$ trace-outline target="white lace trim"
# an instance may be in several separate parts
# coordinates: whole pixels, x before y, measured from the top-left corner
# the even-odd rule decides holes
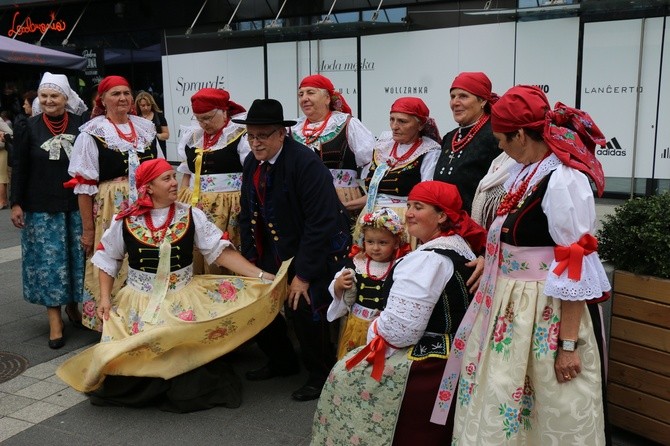
[[[370,273],[378,277],[384,274],[388,270],[389,266],[389,262],[379,262],[372,260],[370,262]],[[367,274],[366,266],[367,264],[367,257],[360,258],[357,256],[353,258],[353,262],[355,267],[355,271],[360,274]]]
[[[576,301],[588,300],[602,297],[603,293],[610,290],[611,286],[601,262],[597,253],[592,253],[584,257],[582,265],[581,278],[578,282],[567,278],[567,269],[560,277],[552,272],[558,263],[554,260],[549,268],[549,273],[545,285],[544,294],[548,296],[556,297],[563,300]]]
[[[392,133],[389,131],[385,131],[380,135],[374,150],[373,155],[376,165],[379,165],[385,162],[390,158],[390,154],[395,142],[392,138]],[[409,164],[421,156],[433,150],[440,150],[441,146],[435,141],[422,135],[422,143],[408,159],[403,161],[402,165]],[[397,152],[398,156],[403,156],[410,148],[413,144],[399,144]]]
[[[476,256],[471,249],[467,242],[459,235],[453,235],[449,236],[442,236],[427,242],[417,247],[417,250],[438,249],[444,249],[451,250],[469,260],[474,260]]]
[[[526,195],[528,195],[532,190],[533,186],[537,185],[543,178],[557,168],[562,164],[555,154],[551,153],[546,159],[539,161],[540,165],[534,176],[530,180]],[[506,191],[513,190],[525,179],[528,174],[533,171],[537,163],[526,165],[519,163],[517,163],[509,169],[509,176],[504,185]],[[521,174],[520,173],[524,170],[526,171]]]
[[[327,134],[332,132],[345,123],[349,115],[341,112],[333,111],[322,133],[323,134]],[[302,130],[307,118],[304,116],[299,118],[296,124],[290,128],[292,132],[299,136],[300,139],[304,139],[302,136]],[[319,127],[323,121],[317,122],[308,122],[307,127],[309,129],[314,129]]]
[[[137,141],[138,147],[136,148],[129,142],[121,138],[118,134],[112,123],[104,116],[99,116],[88,121],[79,128],[80,132],[104,139],[107,146],[111,149],[122,152],[126,152],[130,150],[135,150],[142,152],[153,142],[156,136],[155,126],[153,122],[143,118],[133,115],[128,116],[134,127],[137,135]],[[118,124],[119,129],[124,132],[130,132],[130,124]]]
[[[241,130],[245,131],[246,126],[243,124],[234,123],[231,119],[224,129],[221,136],[209,150],[213,151],[222,149],[228,146],[232,140],[239,135]],[[197,123],[190,126],[181,126],[182,134],[182,141],[192,147],[204,147],[204,131]],[[185,148],[181,143],[178,148],[178,154],[181,160],[186,160]],[[233,116],[234,119],[246,119],[246,112]]]

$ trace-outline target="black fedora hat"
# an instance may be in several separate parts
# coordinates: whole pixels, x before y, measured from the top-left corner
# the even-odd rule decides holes
[[[278,124],[286,127],[295,125],[297,121],[289,120],[284,120],[283,113],[283,108],[280,102],[274,99],[255,99],[247,113],[246,119],[232,119],[232,122],[249,125],[269,125]]]

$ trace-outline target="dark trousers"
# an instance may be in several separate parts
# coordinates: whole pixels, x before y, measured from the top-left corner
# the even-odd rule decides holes
[[[313,314],[311,307],[302,299],[297,310],[286,308],[286,314],[291,321],[300,346],[301,359],[309,375],[307,384],[317,387],[322,386],[336,360],[335,346],[331,340],[330,324],[326,321],[325,314]],[[289,372],[299,368],[298,359],[288,335],[287,323],[281,313],[264,329],[255,338],[258,345],[269,358],[269,366],[280,372]]]

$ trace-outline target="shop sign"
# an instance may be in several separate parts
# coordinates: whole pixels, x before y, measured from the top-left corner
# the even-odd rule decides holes
[[[26,17],[25,20],[20,20],[19,17],[20,12],[16,11],[13,17],[11,29],[8,31],[7,35],[11,37],[40,32],[38,33],[43,34],[48,30],[59,32],[65,31],[66,27],[66,20],[56,20],[56,12],[50,12],[50,21],[44,23],[34,22],[30,16]]]

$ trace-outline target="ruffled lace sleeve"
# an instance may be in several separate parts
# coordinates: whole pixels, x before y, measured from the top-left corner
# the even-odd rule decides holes
[[[68,170],[69,175],[73,177],[81,176],[85,179],[99,181],[99,158],[98,147],[95,142],[94,138],[90,134],[81,132],[76,138],[71,155]],[[97,185],[84,184],[80,183],[74,187],[74,194],[96,195],[98,189]]]
[[[393,283],[388,298],[386,306],[376,321],[377,333],[381,336],[390,344],[396,347],[404,347],[415,344],[423,336],[434,307],[438,300],[446,284],[453,274],[454,268],[452,261],[447,257],[431,251],[424,251],[418,250],[407,255],[403,260],[399,261],[393,273]],[[373,324],[368,331],[368,343],[375,337]],[[387,356],[391,354],[393,350],[388,350]]]
[[[233,247],[232,243],[227,240],[222,240],[222,231],[209,221],[203,211],[197,208],[192,208],[193,222],[195,226],[195,234],[194,241],[195,245],[202,254],[205,260],[209,264],[213,264],[222,252],[229,247]]]
[[[187,144],[192,137],[193,131],[191,127],[180,126],[180,128],[182,131],[182,135],[178,142],[177,147],[177,156],[180,162],[179,166],[177,168],[177,172],[184,174],[192,174],[188,166],[187,162],[187,158],[185,149]]]
[[[434,173],[440,153],[440,151],[436,148],[426,153],[423,158],[420,169],[421,175],[421,181],[429,181],[433,179]]]
[[[567,247],[578,242],[586,234],[594,235],[596,218],[593,193],[586,175],[575,169],[562,165],[556,168],[549,181],[548,188],[542,203],[542,208],[547,216],[550,235],[557,245]],[[558,263],[555,259],[549,269],[544,291],[546,295],[562,299],[575,301],[592,299],[601,297],[603,293],[611,288],[604,269],[597,252],[593,252],[583,256],[580,281],[569,279],[567,269],[558,276],[553,272]]]
[[[112,277],[116,277],[118,273],[125,255],[126,250],[122,232],[124,220],[119,220],[113,219],[111,225],[104,233],[94,255],[91,260],[94,265],[108,274]]]

